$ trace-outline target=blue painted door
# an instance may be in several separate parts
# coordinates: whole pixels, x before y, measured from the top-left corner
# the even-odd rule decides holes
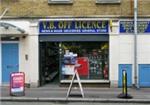
[[[140,64],[139,67],[139,86],[142,87],[150,87],[150,64]]]
[[[130,86],[132,86],[132,65],[130,64],[119,64],[119,77],[118,86],[121,87],[122,87],[122,75],[124,69],[127,73],[127,84],[128,88]]]
[[[19,67],[18,63],[19,64],[18,45],[17,43],[2,43],[2,83],[8,83],[10,79],[10,73],[15,72],[17,72],[19,68]]]

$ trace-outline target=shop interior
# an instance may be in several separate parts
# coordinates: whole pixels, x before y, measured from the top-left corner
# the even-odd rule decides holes
[[[82,81],[83,80],[109,80],[109,45],[108,41],[96,42],[77,42],[73,41],[75,42],[40,42],[40,76],[40,85],[49,84],[59,84],[61,80],[67,80],[71,79],[71,76],[67,74],[70,69],[71,71],[72,64],[66,64],[66,62],[65,55],[67,54],[76,55],[75,59],[76,63],[80,63],[81,64],[81,68],[79,68],[79,75]]]

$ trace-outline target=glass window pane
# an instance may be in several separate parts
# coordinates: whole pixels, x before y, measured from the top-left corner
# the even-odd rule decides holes
[[[108,78],[108,73],[109,69],[108,65],[109,59],[109,50],[108,42],[63,42],[62,45],[62,50],[63,52],[61,58],[62,56],[62,72],[61,79],[71,79],[71,76],[69,74],[70,72],[71,74],[74,69],[74,66],[71,64],[68,63],[68,62],[70,61],[71,63],[71,58],[67,61],[64,55],[71,53],[72,54],[77,54],[77,57],[73,58],[72,59],[72,60],[76,59],[76,62],[82,65],[78,69],[78,71],[81,79],[86,80],[107,80]]]

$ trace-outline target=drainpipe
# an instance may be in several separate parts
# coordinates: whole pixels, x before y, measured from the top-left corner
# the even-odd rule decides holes
[[[137,2],[138,4],[138,0],[134,0],[134,77],[135,87],[138,88],[139,88],[138,75],[139,74],[138,71],[137,56],[137,17],[138,11],[137,4],[138,6]]]

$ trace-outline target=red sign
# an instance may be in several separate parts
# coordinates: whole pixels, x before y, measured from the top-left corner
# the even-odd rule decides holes
[[[77,59],[77,63],[82,65],[80,66],[82,67],[80,67],[77,69],[80,76],[88,76],[89,74],[89,62],[87,57],[80,57],[78,58]]]
[[[24,87],[25,81],[25,74],[22,72],[14,72],[16,73],[11,73],[10,87],[10,94],[13,95],[18,95],[16,94],[22,95],[20,94],[24,95],[24,93],[25,87],[24,89],[25,85]]]

